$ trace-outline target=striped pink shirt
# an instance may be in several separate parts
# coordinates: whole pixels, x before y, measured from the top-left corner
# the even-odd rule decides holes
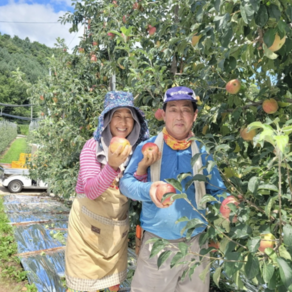
[[[107,164],[102,168],[96,157],[96,141],[92,138],[86,142],[81,152],[80,157],[80,166],[77,183],[75,190],[77,194],[85,194],[88,198],[93,200],[98,197],[111,186],[114,180],[119,174],[120,170],[115,171],[112,167]],[[137,176],[136,178],[142,181],[146,181],[144,176]],[[147,175],[146,180],[147,182]]]

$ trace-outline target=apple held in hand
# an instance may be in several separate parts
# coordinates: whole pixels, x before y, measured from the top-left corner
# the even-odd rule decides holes
[[[275,239],[273,235],[274,234],[268,233],[266,234],[261,234],[261,238],[262,238],[260,242],[260,245],[258,249],[260,251],[263,253],[264,253],[266,248],[273,248],[275,244]]]
[[[147,143],[143,146],[141,150],[143,155],[145,155],[143,156],[147,155],[147,151],[149,154],[149,152],[158,153],[159,151],[159,146],[158,148],[157,144],[150,142]]]
[[[173,203],[173,199],[172,201],[171,197],[166,198],[162,203],[162,198],[165,194],[172,193],[176,193],[176,190],[172,185],[168,184],[160,184],[157,186],[156,193],[156,198],[157,198],[159,202],[161,202],[163,206],[169,206]]]
[[[115,152],[121,144],[122,147],[123,145],[122,149],[121,149],[119,154],[123,152],[126,146],[129,145],[130,147],[130,143],[127,139],[119,137],[113,137],[110,142],[109,148],[111,152]]]
[[[238,199],[233,196],[228,196],[230,197],[225,198],[221,204],[220,209],[220,211],[223,217],[229,221],[229,217],[231,210],[228,204],[233,204],[237,206],[239,205]],[[236,223],[238,219],[237,220],[237,216],[234,216],[232,222],[232,223]]]
[[[241,82],[237,79],[232,79],[234,80],[230,80],[226,85],[226,89],[228,93],[229,92],[231,94],[237,94],[239,91],[241,86]]]

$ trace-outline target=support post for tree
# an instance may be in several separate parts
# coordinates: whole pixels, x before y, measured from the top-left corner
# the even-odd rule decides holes
[[[111,91],[115,91],[116,85],[116,77],[114,73],[111,78],[110,85],[110,89]]]

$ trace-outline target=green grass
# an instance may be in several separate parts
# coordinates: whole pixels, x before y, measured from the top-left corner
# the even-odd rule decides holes
[[[7,152],[1,157],[0,162],[1,163],[10,163],[13,161],[18,161],[20,153],[31,153],[26,151],[28,151],[28,147],[26,138],[20,138],[15,140],[14,140]]]
[[[19,257],[14,256],[17,252],[17,245],[14,238],[14,234],[12,226],[8,224],[9,221],[4,211],[3,200],[0,195],[0,260],[0,268],[1,272],[0,277],[0,291],[2,286],[10,285],[10,287],[14,287],[13,292],[19,291],[23,291],[25,286],[27,292],[36,292],[37,290],[34,284],[29,286],[27,279],[27,272],[21,267]],[[20,282],[20,286],[16,284]]]
[[[29,125],[28,125],[22,124],[24,125],[18,125],[20,134],[25,135],[27,136],[29,132]]]

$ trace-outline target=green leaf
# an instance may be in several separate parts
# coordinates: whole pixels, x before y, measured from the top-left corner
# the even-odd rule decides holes
[[[254,122],[250,124],[249,124],[247,128],[248,130],[249,131],[254,129],[263,128],[263,124],[260,122]]]
[[[279,265],[280,276],[282,281],[286,287],[287,289],[291,284],[292,286],[292,270],[290,266],[286,260],[278,257],[277,260],[277,261]]]
[[[286,13],[292,23],[292,6],[288,6],[286,12]]]
[[[178,223],[186,221],[189,221],[189,218],[185,216],[180,218],[175,222],[177,224]]]
[[[287,224],[283,227],[284,238],[283,236],[283,238],[285,245],[290,246],[288,247],[292,247],[292,226]]]
[[[256,194],[259,184],[259,179],[257,177],[253,177],[249,180],[248,184],[248,188],[251,193]]]
[[[269,283],[274,273],[274,266],[271,264],[264,262],[263,267],[263,273],[262,271],[264,281],[265,283]]]
[[[180,199],[188,199],[187,196],[187,194],[183,193],[179,194],[173,194],[171,195],[173,200]]]
[[[163,252],[159,255],[157,262],[158,269],[167,259],[168,259],[172,252],[173,251],[168,250]]]
[[[151,258],[156,255],[161,251],[164,249],[167,244],[162,240],[158,240],[160,241],[156,241],[153,245],[150,255],[150,259]]]
[[[206,223],[203,222],[199,219],[198,218],[194,218],[194,219],[189,220],[185,227],[181,230],[181,235],[183,235],[185,231],[192,228],[193,229],[206,226]]]
[[[181,184],[181,181],[185,179],[187,177],[192,176],[192,174],[190,173],[181,173],[183,174],[179,174],[177,177],[177,179]]]
[[[210,266],[208,264],[205,269],[200,273],[199,277],[201,280],[201,281],[205,282],[206,277],[210,270]]]
[[[197,160],[201,157],[202,153],[198,153],[194,155],[191,159],[191,163],[192,167],[193,167]]]
[[[265,185],[260,185],[258,188],[258,190],[263,189],[265,189],[278,192],[278,187],[275,185],[267,184],[263,184]]]
[[[274,4],[270,4],[272,5],[268,6],[268,10],[270,18],[272,18],[276,19],[277,22],[279,20],[281,16],[281,12],[278,7],[278,6]]]
[[[178,245],[179,248],[181,253],[184,255],[182,256],[186,256],[188,252],[188,245],[186,243],[182,242],[181,241]]]
[[[282,244],[279,248],[279,253],[281,257],[287,260],[291,260],[291,256],[290,254]]]
[[[256,15],[255,16],[255,21],[258,26],[262,27],[267,23],[269,16],[268,18],[268,13],[267,9],[265,5],[261,4],[259,9]]]
[[[265,43],[263,43],[264,55],[268,58],[272,60],[274,60],[278,58],[278,55],[270,50],[268,48]]]
[[[277,263],[277,257],[278,259],[276,252],[271,248],[266,248],[265,250],[265,254],[267,254],[272,260],[274,264]]]
[[[222,151],[227,152],[230,148],[231,147],[227,144],[222,144],[217,146],[216,145],[215,151],[217,152]]]
[[[282,153],[284,153],[285,149],[285,148],[288,144],[289,140],[289,137],[285,135],[281,135],[279,136],[275,136],[274,138],[276,142],[277,147],[279,148]]]
[[[201,206],[207,203],[208,202],[218,201],[216,199],[216,198],[210,195],[204,195],[200,201],[199,205],[200,203],[200,207]]]
[[[179,260],[183,258],[183,254],[180,252],[178,252],[172,259],[170,266],[172,268],[177,265],[179,264]]]
[[[221,42],[222,47],[227,48],[232,38],[233,34],[233,29],[231,25],[228,25],[227,29],[225,29],[221,35],[220,37],[219,35],[220,44]]]
[[[264,42],[266,45],[268,47],[272,46],[273,43],[275,38],[276,32],[276,30],[274,29],[268,29],[265,33],[263,38],[264,40]]]
[[[181,192],[182,192],[182,187],[179,181],[175,179],[166,179],[165,181],[172,185],[173,187]]]
[[[267,204],[266,202],[265,210],[265,214],[269,217],[270,217],[271,209],[274,204],[274,203],[277,198],[277,196],[273,196],[275,197],[271,197],[269,198]]]
[[[247,262],[244,267],[245,273],[248,279],[252,279],[257,276],[257,275],[259,271],[259,265],[258,258],[254,256],[251,253],[250,255],[249,253]]]
[[[257,252],[257,251],[259,247],[261,238],[259,237],[254,237],[250,239],[249,239],[247,243],[247,246],[250,252]]]
[[[209,159],[208,163],[207,170],[209,174],[216,165],[216,162],[214,161],[210,161]]]
[[[195,181],[202,181],[206,182],[207,180],[206,176],[200,174],[196,174],[193,178],[186,183],[185,187],[186,191],[194,182]]]
[[[222,268],[220,267],[218,267],[213,274],[213,280],[214,282],[217,286],[219,289],[219,284],[221,273]]]
[[[292,133],[292,124],[291,126],[287,126],[282,128],[282,130],[286,135],[290,135],[288,134]]]

